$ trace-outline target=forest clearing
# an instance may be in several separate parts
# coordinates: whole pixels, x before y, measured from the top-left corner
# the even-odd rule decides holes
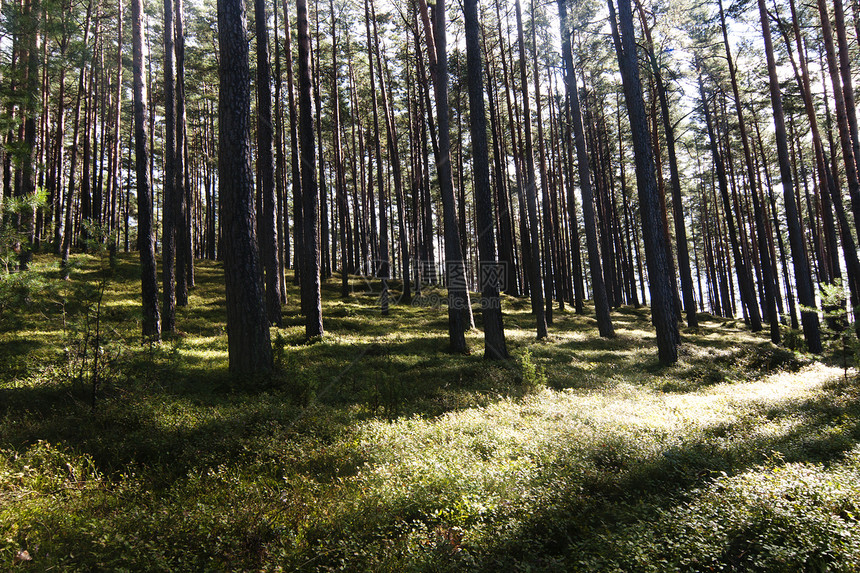
[[[273,330],[276,371],[265,380],[229,376],[227,366],[223,277],[219,264],[201,263],[191,305],[179,310],[182,332],[159,344],[141,347],[138,266],[131,256],[121,256],[114,271],[94,256],[79,256],[67,283],[49,257],[36,257],[34,290],[3,311],[0,343],[0,563],[25,570],[566,571],[854,570],[860,558],[860,398],[855,372],[779,348],[733,321],[702,314],[698,329],[685,329],[678,364],[660,367],[646,308],[623,307],[612,313],[618,335],[610,340],[599,338],[595,319],[568,312],[557,314],[552,336],[535,342],[527,302],[505,298],[505,318],[512,359],[502,362],[446,352],[446,310],[429,306],[392,305],[389,317],[380,317],[375,293],[358,277],[348,299],[337,298],[339,284],[324,284],[327,335],[307,344],[295,302],[286,306],[284,327]],[[109,273],[101,305],[100,364],[94,371],[93,329],[101,268]],[[480,347],[479,331],[467,335],[471,347]]]

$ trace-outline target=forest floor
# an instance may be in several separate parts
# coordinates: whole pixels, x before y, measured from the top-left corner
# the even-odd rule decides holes
[[[272,330],[278,371],[266,380],[240,380],[228,376],[222,267],[200,261],[188,307],[178,309],[179,336],[158,345],[140,345],[139,273],[135,258],[121,255],[114,273],[103,273],[104,259],[79,255],[69,281],[61,281],[53,257],[37,257],[33,272],[0,281],[0,567],[25,570],[266,571],[858,571],[860,560],[860,392],[856,373],[774,346],[738,322],[700,315],[701,328],[684,330],[680,362],[669,369],[659,367],[648,310],[623,307],[612,313],[618,337],[602,340],[589,313],[556,312],[549,340],[537,342],[527,300],[503,299],[510,362],[485,362],[481,332],[469,332],[470,356],[447,354],[447,308],[398,304],[383,318],[365,281],[355,277],[352,297],[340,300],[338,279],[324,283],[324,338],[306,343],[291,282],[284,328]]]

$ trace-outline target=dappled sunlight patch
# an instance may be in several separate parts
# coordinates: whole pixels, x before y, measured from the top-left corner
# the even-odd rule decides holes
[[[178,310],[179,335],[159,344],[139,346],[138,309],[128,308],[139,288],[133,257],[122,255],[117,280],[109,285],[111,347],[124,352],[95,409],[64,371],[34,368],[45,356],[62,357],[62,318],[53,310],[22,334],[2,333],[0,348],[18,372],[0,385],[7,407],[0,415],[0,562],[28,549],[35,568],[113,570],[127,563],[145,563],[155,570],[565,570],[639,570],[697,569],[696,563],[724,563],[753,554],[768,564],[794,550],[798,556],[815,556],[801,537],[808,515],[821,540],[845,533],[846,544],[857,544],[860,532],[832,527],[816,505],[850,525],[860,459],[860,389],[839,369],[813,364],[746,331],[740,322],[704,318],[700,329],[685,333],[679,364],[663,368],[657,363],[649,309],[613,309],[617,338],[600,339],[590,305],[585,316],[558,311],[548,339],[537,342],[528,300],[503,298],[510,361],[484,361],[481,329],[467,331],[471,355],[448,353],[447,310],[393,304],[391,316],[381,317],[373,295],[360,292],[339,300],[339,280],[323,284],[326,336],[307,342],[292,282],[282,328],[271,328],[277,369],[264,380],[246,380],[229,375],[221,266],[201,261],[189,306]],[[57,444],[45,465],[15,461],[33,455],[41,439]],[[82,258],[75,280],[93,279],[97,260]],[[70,471],[58,459],[77,472],[92,467],[85,487],[71,487]],[[826,555],[853,560],[854,553],[838,550]],[[794,538],[778,538],[779,528],[798,533]],[[781,503],[792,511],[766,513]],[[769,546],[754,546],[759,535]]]

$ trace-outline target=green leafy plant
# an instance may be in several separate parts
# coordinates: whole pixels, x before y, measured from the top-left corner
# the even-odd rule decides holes
[[[849,327],[849,316],[846,301],[845,287],[840,279],[836,279],[832,284],[823,284],[819,292],[824,312],[824,322],[822,330],[822,336],[826,352],[841,362],[844,376],[847,377],[849,367],[860,365],[860,341],[855,330]],[[854,309],[856,315],[858,309]]]
[[[521,373],[521,377],[523,386],[529,389],[536,389],[545,388],[547,381],[545,367],[535,364],[531,353],[527,348],[520,359]]]
[[[14,262],[16,258],[24,269],[31,255],[26,233],[23,229],[22,220],[29,214],[35,213],[36,209],[45,205],[47,193],[43,188],[39,188],[34,193],[18,197],[9,197],[4,199],[0,213],[0,281],[4,275],[9,275],[15,266]]]

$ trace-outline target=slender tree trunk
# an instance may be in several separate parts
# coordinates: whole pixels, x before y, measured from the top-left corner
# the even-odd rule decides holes
[[[265,300],[267,315],[271,325],[281,326],[281,294],[280,290],[276,209],[277,198],[275,193],[274,164],[272,149],[273,136],[271,78],[269,59],[268,28],[265,0],[254,0],[256,44],[257,132],[257,162],[261,181],[258,187],[262,195],[262,218],[259,228],[261,252],[265,278]]]
[[[86,63],[81,62],[74,115],[73,132],[70,161],[68,188],[65,201],[65,219],[61,250],[61,271],[64,279],[69,279],[68,261],[72,242],[75,236],[72,215],[74,211],[75,189],[77,180],[78,146],[80,127],[80,117],[82,100],[86,78]],[[89,0],[84,28],[83,44],[87,45],[91,21],[93,1]]]
[[[278,274],[279,289],[281,297],[280,304],[286,304],[287,300],[285,270],[288,266],[287,259],[289,255],[289,232],[286,190],[286,172],[284,146],[284,123],[281,93],[283,84],[282,79],[279,34],[278,4],[276,0],[273,4],[274,26],[274,50],[275,120],[275,191],[277,199],[277,222],[276,227],[278,238],[278,261],[279,265]]]
[[[526,68],[526,57],[521,7],[520,1],[516,0],[515,5],[516,9],[521,86],[523,99],[523,121],[525,133],[525,145],[526,183],[525,188],[527,216],[530,229],[531,263],[529,267],[529,280],[531,287],[531,295],[537,323],[537,334],[538,340],[547,337],[547,320],[544,305],[544,294],[542,288],[541,270],[540,239],[537,210],[537,187],[535,175],[534,153],[531,129],[531,119]]]
[[[582,209],[585,227],[589,266],[592,283],[592,289],[599,332],[602,337],[613,337],[615,333],[610,314],[610,308],[603,276],[594,211],[594,200],[591,183],[591,172],[583,125],[575,72],[570,47],[570,33],[568,29],[565,0],[558,1],[563,50],[566,44],[567,49],[563,54],[565,69],[566,95],[569,103],[569,115],[573,132],[578,164],[579,184],[582,197]],[[576,226],[576,220],[572,219],[571,224]],[[573,204],[573,196],[568,200]]]
[[[348,277],[349,265],[348,248],[351,243],[348,236],[348,207],[343,153],[341,139],[340,98],[338,80],[339,73],[338,56],[337,30],[334,0],[330,0],[329,4],[331,12],[332,72],[330,80],[332,111],[332,121],[333,147],[335,170],[335,193],[338,209],[338,223],[341,235],[340,245],[341,296],[345,298],[349,296],[349,281]]]
[[[382,315],[387,315],[389,311],[389,290],[388,281],[390,277],[390,262],[386,187],[383,175],[383,162],[379,121],[378,98],[376,83],[376,72],[374,68],[374,54],[378,59],[378,52],[375,54],[371,28],[370,0],[364,0],[367,41],[371,98],[374,130],[377,135],[374,139],[377,170],[377,181],[379,201],[379,259],[374,266],[375,273],[381,280],[381,288],[380,305]],[[369,174],[372,182],[372,168]],[[380,91],[384,92],[384,88],[380,85]],[[373,208],[373,201],[371,200],[371,208]],[[380,84],[382,79],[380,73]],[[381,63],[379,69],[381,73]]]
[[[494,222],[487,139],[487,129],[483,95],[483,79],[479,38],[479,26],[477,0],[465,0],[464,5],[470,121],[475,182],[475,195],[478,224],[477,229],[482,300],[482,313],[485,336],[485,359],[504,359],[508,357],[504,332],[498,282],[501,269],[497,267],[494,236]]]
[[[288,0],[283,0],[284,24],[285,34],[284,47],[285,65],[287,72],[287,84],[290,132],[291,180],[293,203],[293,215],[294,249],[293,268],[295,269],[294,280],[295,284],[299,284],[301,271],[301,258],[303,250],[302,211],[302,181],[300,163],[298,131],[298,115],[295,99],[294,76],[291,40],[291,29]],[[285,264],[289,268],[289,258]],[[285,221],[285,228],[290,227]]]
[[[174,179],[172,208],[174,217],[174,234],[176,253],[175,273],[176,283],[176,305],[186,307],[188,303],[189,275],[193,278],[193,273],[188,273],[193,261],[190,214],[192,205],[190,199],[191,191],[187,182],[187,166],[185,161],[186,137],[185,58],[185,45],[182,0],[174,0],[174,18],[175,86],[174,96],[175,100]]]
[[[306,336],[310,338],[323,335],[320,274],[321,257],[318,234],[319,222],[319,195],[316,180],[312,101],[312,81],[310,65],[311,49],[308,21],[307,0],[296,0],[297,11],[299,71],[299,132],[301,151],[302,209],[302,220],[303,254],[301,261],[302,306],[306,315]]]
[[[669,272],[670,266],[666,256],[665,234],[662,228],[662,220],[657,189],[653,153],[649,143],[647,121],[643,99],[636,52],[636,44],[630,0],[618,0],[620,20],[616,23],[614,0],[609,0],[610,18],[624,87],[625,99],[630,119],[635,159],[639,199],[651,294],[652,317],[656,330],[659,360],[663,366],[677,362],[680,341]]]
[[[457,353],[468,353],[464,332],[468,326],[466,308],[470,304],[457,220],[457,214],[451,169],[450,138],[448,112],[448,87],[447,42],[445,26],[446,18],[445,0],[437,0],[434,24],[435,28],[431,24],[426,0],[418,0],[427,40],[431,74],[434,80],[438,130],[439,161],[437,161],[437,171],[442,195],[444,227],[446,275],[449,298],[448,304],[450,351]]]
[[[819,321],[811,276],[800,229],[800,219],[794,195],[783,110],[770,30],[769,17],[764,0],[758,0],[768,71],[770,92],[775,126],[777,149],[785,198],[786,219],[788,224],[789,236],[797,286],[798,298],[805,309],[801,311],[801,318],[804,334],[809,350],[814,353],[821,353],[821,345]]]
[[[164,54],[164,82],[165,116],[163,198],[162,203],[162,282],[163,288],[162,315],[162,332],[173,333],[176,329],[176,224],[177,212],[175,208],[176,200],[176,112],[175,83],[175,40],[173,0],[164,0],[164,27],[163,32]]]
[[[373,20],[374,42],[374,48],[380,85],[380,90],[385,118],[389,160],[394,184],[395,196],[398,206],[398,221],[401,256],[401,262],[403,266],[403,289],[402,294],[405,301],[411,300],[411,293],[407,236],[406,232],[403,209],[399,206],[403,204],[402,172],[395,121],[389,100],[390,96],[383,69],[376,18],[373,4],[371,1],[371,13]],[[384,237],[387,243],[387,230]],[[391,203],[387,199],[386,205]],[[379,210],[382,212],[382,205]]]
[[[847,106],[834,43],[833,33],[826,0],[818,0],[817,4],[822,28],[823,41],[833,92],[833,98],[836,110],[836,117],[845,171],[855,222],[855,232],[860,240],[860,229],[857,224],[860,219],[860,175],[854,155],[853,141],[848,116]]]
[[[146,90],[143,79],[143,51],[142,0],[131,0],[132,20],[134,130],[136,177],[137,196],[138,244],[141,267],[141,284],[143,317],[142,332],[144,339],[160,340],[160,315],[158,305],[156,262],[152,224],[152,205],[150,189],[147,129]]]

